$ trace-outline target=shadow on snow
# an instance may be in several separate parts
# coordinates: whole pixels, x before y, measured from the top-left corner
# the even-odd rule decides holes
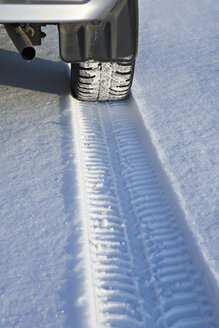
[[[63,96],[69,94],[69,73],[67,65],[61,61],[59,62],[37,58],[30,62],[24,61],[16,52],[0,49],[0,85],[4,85],[19,88],[61,95]]]

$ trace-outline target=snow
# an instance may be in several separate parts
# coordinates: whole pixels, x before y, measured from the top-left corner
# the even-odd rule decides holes
[[[216,319],[211,316],[209,308],[213,311],[219,306],[219,235],[217,190],[218,186],[218,111],[217,75],[218,71],[216,19],[217,4],[215,0],[187,0],[181,1],[141,0],[140,5],[140,44],[131,99],[117,104],[81,104],[71,98],[68,85],[69,69],[58,57],[57,32],[54,27],[47,27],[49,37],[38,50],[38,58],[27,64],[19,58],[4,31],[0,28],[0,208],[0,327],[65,327],[90,328],[115,327],[122,328],[175,326],[180,316],[181,327],[217,327]],[[159,237],[170,238],[162,242],[170,245],[175,235],[179,236],[179,249],[160,249]],[[161,223],[148,223],[151,215],[154,219],[158,216]],[[202,307],[203,317],[196,316]],[[174,231],[168,230],[168,219]],[[163,262],[158,264],[158,253]],[[183,237],[187,245],[184,251]],[[189,312],[193,317],[185,319]],[[182,263],[177,267],[174,261]]]
[[[83,246],[79,240],[81,225],[77,210],[77,197],[75,188],[74,151],[72,144],[72,134],[68,113],[65,109],[68,101],[66,94],[68,90],[68,71],[65,65],[60,62],[39,58],[28,65],[19,58],[9,43],[4,43],[4,50],[0,50],[0,82],[1,86],[0,97],[1,152],[0,171],[1,190],[0,195],[1,229],[0,228],[1,242],[0,253],[1,263],[0,267],[1,285],[0,289],[1,327],[71,327],[73,320],[77,327],[83,327],[87,319],[86,308],[83,298],[86,288],[82,269],[84,265],[81,256]],[[53,51],[58,57],[52,45],[48,51]],[[70,308],[73,303],[75,308]]]
[[[216,28],[218,3],[214,0],[188,1],[174,2],[170,0],[164,2],[159,0],[140,3],[140,12],[141,26],[139,55],[136,67],[136,73],[133,93],[161,162],[176,194],[180,205],[184,212],[187,225],[211,272],[209,279],[214,279],[217,286],[217,294],[219,286],[219,229],[218,184],[219,180],[218,171],[219,158],[218,153],[219,128],[218,123],[218,37]]]

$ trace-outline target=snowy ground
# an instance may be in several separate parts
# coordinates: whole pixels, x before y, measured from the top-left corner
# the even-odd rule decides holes
[[[71,98],[68,85],[69,68],[58,59],[57,32],[52,26],[48,30],[49,37],[38,51],[38,58],[28,65],[18,57],[4,31],[0,29],[0,182],[1,186],[0,197],[0,327],[103,328],[107,327],[126,328],[142,327],[215,328],[219,326],[217,311],[219,300],[218,204],[216,197],[218,182],[217,124],[216,61],[216,0],[173,2],[173,0],[140,1],[141,22],[140,29],[140,46],[132,97],[124,102],[104,104],[82,104]]]

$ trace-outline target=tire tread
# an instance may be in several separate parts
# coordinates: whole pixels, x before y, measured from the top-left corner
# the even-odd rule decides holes
[[[90,61],[82,63],[75,63],[71,65],[71,89],[73,94],[78,100],[87,101],[103,101],[120,100],[124,99],[129,95],[133,78],[135,61],[131,61],[127,62],[105,63]]]

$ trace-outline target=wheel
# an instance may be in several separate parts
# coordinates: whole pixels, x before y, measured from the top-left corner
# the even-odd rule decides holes
[[[71,89],[73,94],[78,100],[89,101],[98,101],[117,100],[121,100],[125,98],[129,95],[132,83],[134,71],[135,61],[127,62],[122,62],[114,63],[108,62],[104,63],[102,62],[86,61],[88,62],[72,64],[71,67]]]

